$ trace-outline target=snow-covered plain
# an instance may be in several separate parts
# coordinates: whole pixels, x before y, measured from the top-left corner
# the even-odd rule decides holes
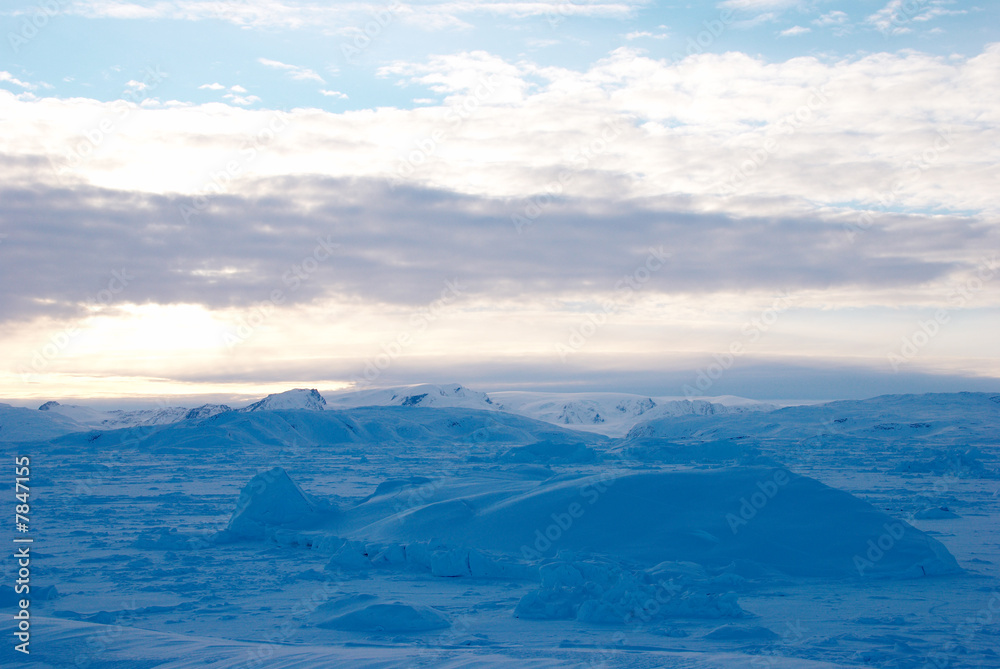
[[[1000,667],[1000,396],[971,393],[890,397],[782,408],[733,400],[674,400],[615,394],[478,393],[456,384],[325,394],[298,388],[240,409],[211,406],[157,413],[96,412],[84,406],[50,405],[43,411],[0,405],[0,449],[4,458],[31,457],[31,655],[16,652],[12,615],[4,615],[0,665],[33,667],[473,667],[828,667],[943,668]],[[0,588],[0,608],[16,613],[16,561],[6,560]]]

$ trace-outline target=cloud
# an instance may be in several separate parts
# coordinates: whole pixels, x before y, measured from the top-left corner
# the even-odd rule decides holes
[[[631,32],[625,35],[625,38],[630,41],[644,38],[661,40],[666,39],[670,36],[668,33],[661,33],[657,34],[647,31],[634,31],[636,32]]]
[[[0,71],[0,82],[6,82],[27,90],[34,90],[38,87],[28,82],[25,82],[15,77],[10,73],[6,71]]]
[[[359,176],[494,198],[523,198],[552,191],[563,197],[612,197],[625,201],[674,194],[676,205],[694,211],[724,211],[738,216],[770,212],[783,215],[826,208],[851,214],[865,208],[908,213],[998,213],[990,169],[1000,161],[1000,91],[989,85],[1000,62],[1000,45],[971,58],[942,58],[914,52],[873,54],[830,63],[810,56],[775,63],[737,53],[702,55],[674,62],[622,49],[580,71],[473,52],[385,66],[382,74],[435,89],[443,101],[413,109],[382,108],[363,112],[291,111],[277,136],[268,129],[276,113],[263,109],[249,114],[212,104],[142,111],[115,128],[116,142],[97,146],[85,159],[74,160],[79,118],[117,118],[112,105],[89,100],[19,102],[10,91],[0,91],[0,113],[20,130],[5,140],[11,154],[39,157],[65,178],[112,189],[195,194],[205,188],[211,172],[238,158],[242,176],[268,178],[307,173],[337,178]],[[3,180],[52,178],[52,169],[31,172],[14,163],[0,168]]]
[[[906,0],[890,0],[883,8],[867,17],[866,23],[886,35],[898,35],[912,32],[912,24],[926,22],[942,16],[965,14],[968,10],[953,10],[946,7],[953,3],[949,0],[924,0],[920,2],[914,2]]]
[[[311,69],[264,58],[258,58],[258,62],[268,68],[281,70],[287,72],[291,79],[298,81],[314,81],[322,84],[326,82],[320,75]]]
[[[239,106],[249,106],[261,101],[261,98],[255,95],[240,95],[233,93],[228,93],[222,96],[224,99],[228,99],[232,104]]]
[[[837,25],[841,25],[849,21],[849,17],[844,11],[834,10],[821,16],[817,19],[813,21],[814,25],[824,26]]]
[[[221,84],[216,82],[217,83],[205,84],[198,86],[199,90],[225,90],[226,87]]]
[[[750,12],[767,12],[784,10],[801,7],[805,4],[802,0],[725,0],[716,5],[721,8]]]
[[[947,281],[970,267],[982,248],[1000,248],[999,234],[973,219],[884,215],[879,225],[853,241],[845,237],[842,218],[833,214],[742,217],[675,210],[668,197],[633,203],[603,198],[565,200],[553,205],[539,222],[519,235],[511,222],[512,203],[415,187],[394,187],[376,179],[332,179],[301,176],[244,181],[185,221],[178,208],[190,199],[89,188],[4,189],[0,227],[5,233],[0,280],[20,288],[0,294],[0,313],[6,319],[77,314],[89,295],[97,294],[115,270],[134,274],[126,299],[135,304],[199,304],[211,309],[249,307],[267,298],[275,288],[286,291],[288,304],[327,300],[418,306],[433,300],[445,280],[460,279],[467,298],[493,303],[558,299],[598,300],[614,294],[621,281],[658,249],[673,255],[641,288],[646,295],[712,294],[721,291],[805,291],[905,289]],[[290,291],[292,270],[321,245],[328,249],[308,279]]]
[[[620,20],[634,17],[639,10],[649,5],[649,0],[620,0],[609,2],[599,1],[580,3],[563,0],[538,0],[531,2],[511,2],[507,0],[438,0],[409,4],[394,4],[381,1],[352,3],[290,2],[279,0],[242,0],[237,3],[203,2],[199,0],[175,0],[168,2],[145,3],[140,0],[80,0],[66,6],[63,11],[93,18],[107,18],[141,20],[164,19],[193,21],[222,20],[243,27],[266,29],[280,28],[287,29],[317,28],[330,34],[350,35],[363,28],[369,21],[381,19],[387,23],[397,21],[422,30],[435,31],[470,28],[472,21],[497,17],[512,19],[541,18],[560,20],[569,17],[582,17]]]
[[[796,25],[780,32],[779,35],[784,37],[800,35],[810,33],[812,29],[805,27]]]
[[[348,99],[348,95],[339,91],[323,89],[320,89],[320,94],[327,97],[331,97],[339,99]]]

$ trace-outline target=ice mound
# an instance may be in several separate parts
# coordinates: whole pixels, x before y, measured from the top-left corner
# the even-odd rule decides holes
[[[547,440],[509,449],[498,456],[498,460],[502,462],[514,463],[547,464],[580,464],[593,462],[599,458],[595,450],[581,443],[570,443],[551,441]]]
[[[610,561],[589,560],[575,560],[571,558],[546,564],[540,568],[541,588],[522,597],[515,610],[515,617],[531,619],[575,619],[581,622],[608,624],[648,623],[671,618],[738,618],[746,615],[738,604],[734,593],[719,594],[702,592],[678,586],[674,581],[655,580],[643,572],[633,573]]]
[[[241,412],[251,412],[285,410],[302,410],[321,411],[326,408],[326,401],[316,389],[295,389],[270,395],[259,401],[237,411]]]
[[[263,538],[277,528],[299,528],[308,527],[323,519],[330,506],[321,504],[305,494],[289,477],[283,468],[277,467],[256,476],[242,489],[235,510],[221,539]]]
[[[401,602],[381,603],[373,595],[355,595],[321,605],[313,616],[317,627],[328,629],[372,633],[396,633],[421,632],[448,628],[451,624],[445,616],[435,609],[427,606],[406,604]]]

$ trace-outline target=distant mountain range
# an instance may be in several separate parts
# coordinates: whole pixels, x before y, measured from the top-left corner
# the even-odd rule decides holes
[[[1000,395],[969,393],[882,396],[876,398],[787,407],[735,397],[692,399],[658,398],[620,393],[559,393],[508,391],[486,394],[458,384],[441,385],[423,384],[382,389],[333,392],[324,397],[315,389],[295,389],[270,395],[241,409],[222,404],[206,404],[195,408],[173,407],[153,409],[101,411],[84,406],[46,402],[35,410],[0,404],[0,441],[43,440],[74,432],[168,425],[189,421],[201,421],[218,415],[282,411],[341,411],[367,407],[402,407],[470,409],[513,414],[561,427],[614,437],[639,438],[692,439],[787,438],[806,439],[817,436],[817,425],[826,425],[826,434],[856,438],[919,438],[929,434],[977,441],[980,430],[995,422],[1000,411]],[[958,428],[954,422],[957,415],[967,415]]]

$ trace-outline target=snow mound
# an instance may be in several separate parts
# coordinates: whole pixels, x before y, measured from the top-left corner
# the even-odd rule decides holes
[[[643,572],[633,573],[612,562],[595,560],[575,560],[571,558],[545,564],[540,568],[541,588],[525,595],[516,606],[515,617],[547,620],[572,619],[589,623],[622,625],[637,622],[647,623],[672,618],[738,618],[747,615],[738,605],[736,595],[700,592],[679,586],[671,581],[656,581]]]
[[[540,441],[535,443],[509,449],[498,456],[499,462],[531,464],[580,464],[594,462],[599,458],[595,450],[581,443],[546,441]]]
[[[486,393],[475,391],[456,383],[447,385],[424,384],[357,391],[346,391],[330,395],[329,400],[331,407],[340,408],[352,408],[364,406],[452,407],[497,411],[499,408]]]
[[[461,478],[425,484],[420,495],[403,501],[404,486],[397,493],[372,496],[352,507],[325,516],[322,530],[357,543],[369,563],[379,547],[400,543],[406,556],[420,546],[468,547],[470,553],[438,557],[439,570],[447,571],[446,561],[471,561],[471,551],[517,557],[530,562],[544,561],[563,549],[589,555],[608,555],[649,566],[667,562],[689,562],[716,569],[737,563],[743,575],[778,571],[788,575],[833,578],[858,577],[913,577],[962,571],[943,544],[905,522],[893,518],[851,494],[779,468],[737,467],[690,471],[612,472],[587,476],[567,474],[544,481]],[[229,530],[241,536],[263,536],[277,528],[301,528],[315,515],[316,507],[280,468],[255,478],[244,490]]]
[[[325,398],[315,389],[295,389],[287,391],[269,395],[263,399],[246,407],[236,410],[242,412],[276,411],[283,410],[300,410],[321,411],[325,409],[327,404]]]
[[[370,595],[359,595],[322,605],[317,610],[319,621],[315,623],[317,627],[345,631],[373,633],[409,633],[445,629],[452,625],[442,613],[428,606],[406,604],[401,602],[387,603],[372,602],[375,598]]]
[[[269,535],[269,531],[278,528],[292,528],[309,527],[324,518],[324,505],[307,496],[289,477],[283,468],[275,467],[269,471],[256,475],[242,490],[235,510],[221,539],[262,538]]]

